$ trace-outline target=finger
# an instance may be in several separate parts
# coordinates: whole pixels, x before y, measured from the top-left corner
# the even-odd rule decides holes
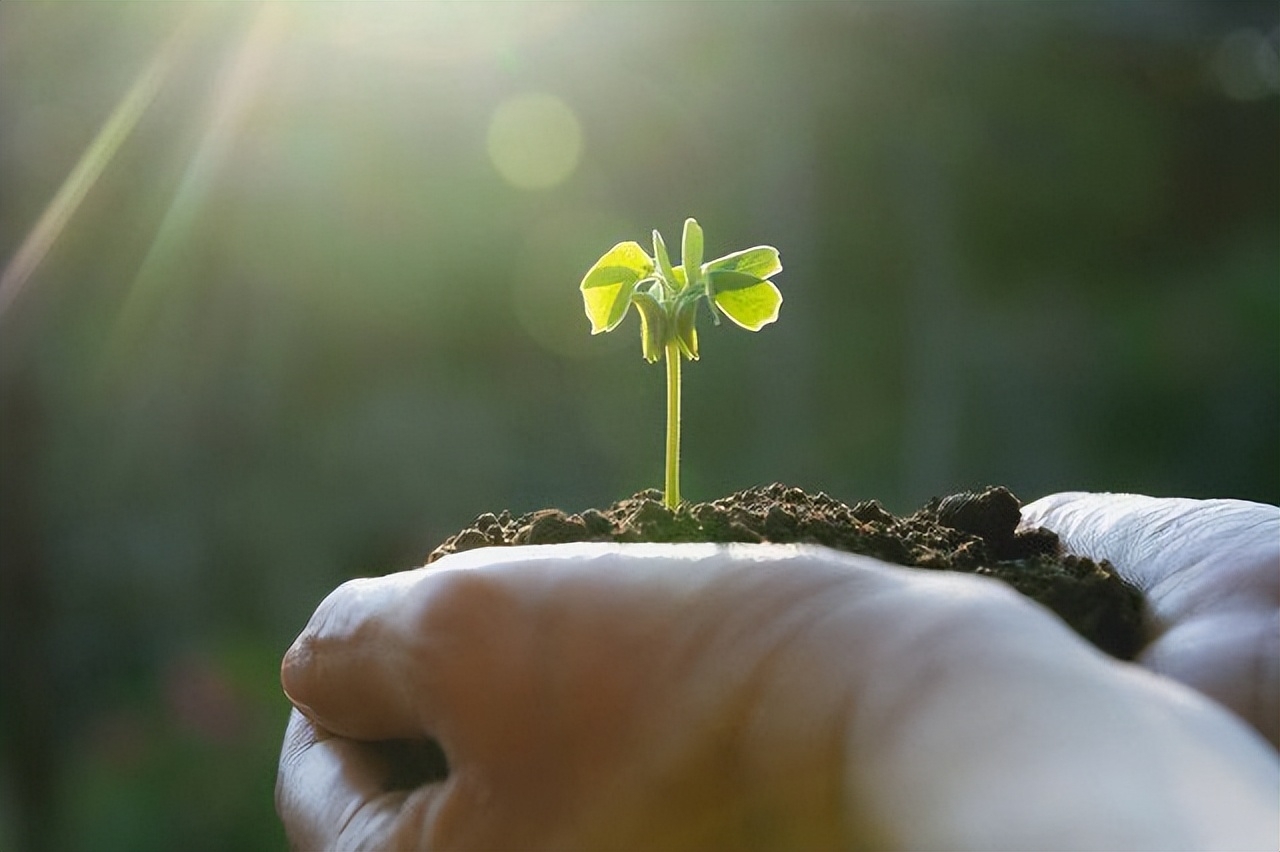
[[[306,714],[329,731],[363,741],[434,736],[444,741],[440,720],[451,716],[446,704],[453,695],[473,693],[480,685],[466,683],[471,668],[458,664],[463,657],[474,663],[505,636],[506,607],[497,586],[470,572],[441,569],[421,569],[348,582],[328,596],[283,658],[281,677],[285,693]]]
[[[372,740],[411,736],[422,733],[414,729],[396,679],[377,676],[382,671],[391,671],[396,666],[405,666],[402,644],[392,641],[389,621],[393,619],[401,597],[412,580],[410,573],[381,578],[354,580],[344,584],[325,598],[285,655],[281,667],[282,686],[289,699],[319,725],[339,735]],[[377,669],[349,665],[351,648],[369,646],[369,660]],[[363,704],[373,704],[386,711],[368,719],[359,711]]]
[[[390,784],[395,769],[385,749],[331,735],[294,710],[289,721],[281,755],[276,790],[276,806],[292,850],[328,850],[362,848],[399,849],[397,838],[413,835],[407,828],[426,824],[447,793],[442,783],[405,788]]]
[[[1138,663],[1193,687],[1234,709],[1275,745],[1280,745],[1280,508],[1246,501],[1169,499],[1132,495],[1065,493],[1046,497],[1023,508],[1023,523],[1053,528],[1069,551],[1112,562],[1119,572],[1145,592],[1155,625],[1154,639],[1138,658]]]
[[[349,736],[399,736],[418,731],[438,738],[448,755],[455,790],[483,790],[488,804],[469,821],[460,816],[447,831],[430,822],[436,836],[469,833],[497,849],[569,821],[579,834],[599,838],[631,835],[621,825],[668,840],[670,826],[698,825],[702,811],[679,805],[664,786],[660,820],[638,819],[630,792],[613,799],[604,794],[624,775],[667,776],[670,765],[684,765],[682,747],[695,732],[717,727],[722,690],[712,682],[749,682],[752,663],[793,629],[776,623],[795,599],[811,599],[834,578],[847,582],[845,566],[789,571],[776,564],[781,556],[800,561],[794,548],[756,548],[748,555],[713,546],[606,546],[596,545],[477,551],[452,556],[439,568],[348,584],[327,599],[288,654],[283,667],[286,690],[311,718]],[[648,749],[636,746],[638,726],[666,731]],[[689,784],[703,804],[710,790],[727,784]],[[604,795],[592,808],[576,806]]]
[[[578,633],[549,615],[552,608],[565,609],[569,598],[586,600],[573,611],[600,620],[598,589],[626,575],[610,570],[618,556],[616,546],[586,544],[517,548],[489,548],[456,554],[429,568],[344,584],[326,599],[285,656],[281,669],[285,692],[304,713],[330,731],[361,740],[426,737],[439,741],[453,766],[479,763],[493,768],[514,747],[519,728],[511,724],[511,708],[545,708],[538,695],[549,667],[564,668],[557,655],[592,651],[577,644],[559,648],[556,643]],[[648,629],[638,618],[614,622],[614,634],[627,633],[637,644]],[[646,610],[642,600],[615,595],[611,599],[627,612]],[[665,561],[673,573],[694,558],[686,548]],[[565,577],[571,574],[585,578],[579,583]],[[551,588],[567,587],[563,598]],[[612,694],[597,688],[592,695]],[[692,549],[705,555],[714,549]]]

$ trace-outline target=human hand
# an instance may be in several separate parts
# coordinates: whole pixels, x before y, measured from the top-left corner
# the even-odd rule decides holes
[[[1068,551],[1110,561],[1119,573],[1143,592],[1152,617],[1149,643],[1136,662],[1155,672],[1188,685],[1234,710],[1276,746],[1280,748],[1280,507],[1245,501],[1156,498],[1138,495],[1071,492],[1051,495],[1023,507],[1023,524],[1054,529]]]
[[[1216,706],[1169,682],[1099,656],[1047,614],[991,581],[901,569],[816,548],[571,545],[471,551],[419,571],[345,585],[324,603],[284,662],[285,689],[306,711],[292,718],[281,762],[278,805],[295,848],[598,848],[1224,848],[1275,847],[1277,755]],[[371,740],[424,737],[438,739],[450,761],[448,779],[401,789],[386,783],[391,762]]]

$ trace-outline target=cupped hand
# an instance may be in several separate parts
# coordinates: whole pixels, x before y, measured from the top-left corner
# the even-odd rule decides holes
[[[276,801],[294,848],[464,849],[1181,848],[1276,848],[1280,769],[1275,752],[1236,718],[1188,688],[1094,652],[1049,614],[990,580],[903,569],[819,548],[628,545],[565,545],[469,551],[426,569],[345,584],[324,602],[284,660],[283,685],[296,706],[282,756]],[[429,739],[442,747],[448,772],[405,784],[394,753],[377,741]]]

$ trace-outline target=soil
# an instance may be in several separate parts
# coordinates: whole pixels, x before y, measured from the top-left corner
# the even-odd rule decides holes
[[[1144,646],[1144,602],[1140,592],[1121,578],[1110,564],[1063,553],[1057,534],[1044,528],[1018,530],[1020,502],[1008,489],[998,486],[934,499],[910,516],[897,518],[874,500],[847,505],[823,493],[811,495],[798,488],[777,484],[742,491],[711,503],[682,504],[675,512],[664,507],[660,491],[643,491],[610,507],[571,514],[554,508],[519,515],[485,513],[430,553],[428,563],[452,553],[481,547],[590,541],[637,542],[739,542],[812,543],[920,569],[968,572],[996,578],[1048,608],[1095,646],[1119,659],[1131,660]]]

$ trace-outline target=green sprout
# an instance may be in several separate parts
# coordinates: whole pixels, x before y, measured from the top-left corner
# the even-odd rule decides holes
[[[634,303],[640,316],[643,357],[651,363],[667,359],[667,417],[664,504],[673,510],[681,503],[679,480],[681,358],[699,359],[696,325],[698,307],[704,298],[717,325],[720,312],[741,327],[755,332],[776,320],[783,296],[769,278],[782,270],[777,248],[759,245],[703,264],[703,231],[691,217],[684,222],[681,265],[673,267],[659,231],[653,230],[653,258],[635,241],[620,242],[594,264],[579,285],[594,335],[617,328]]]

